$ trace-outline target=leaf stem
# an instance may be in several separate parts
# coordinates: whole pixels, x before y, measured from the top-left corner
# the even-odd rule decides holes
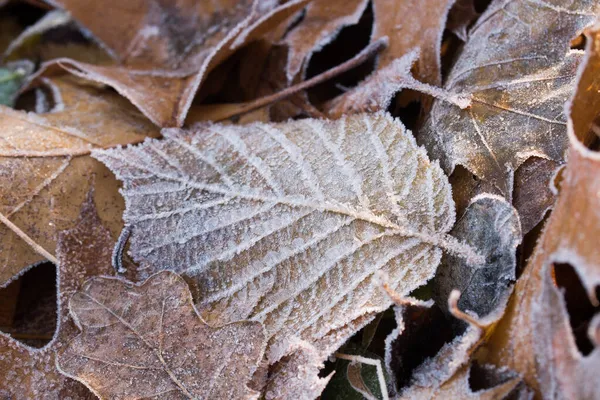
[[[342,73],[354,68],[363,63],[388,46],[388,37],[383,37],[371,43],[353,58],[312,78],[298,84],[289,87],[281,91],[251,101],[246,103],[230,104],[228,108],[223,111],[217,109],[223,107],[223,105],[214,106],[206,109],[205,114],[200,116],[199,120],[211,120],[216,122],[242,115],[286,98],[301,91],[317,85],[335,77]],[[211,118],[211,114],[216,116]]]
[[[18,227],[14,224],[0,212],[0,222],[4,223],[11,230],[33,248],[33,250],[47,259],[53,263],[57,266],[59,265],[57,258],[42,247],[38,244],[30,237]]]

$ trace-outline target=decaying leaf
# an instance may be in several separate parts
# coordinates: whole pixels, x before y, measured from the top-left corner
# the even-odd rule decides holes
[[[447,24],[446,28],[451,31],[460,39],[465,43],[467,40],[467,29],[476,19],[479,15],[475,7],[475,0],[457,0],[453,5],[448,15]]]
[[[341,30],[347,26],[357,24],[360,18],[368,4],[368,0],[313,0],[306,9],[306,13],[300,24],[289,33],[282,42],[288,46],[287,63],[285,67],[287,82],[291,83],[306,65],[313,53],[318,51],[334,39]]]
[[[469,103],[468,99],[450,95],[428,84],[441,85],[441,72],[440,49],[442,36],[449,10],[454,0],[399,1],[393,0],[377,0],[373,2],[374,12],[374,27],[372,40],[388,37],[388,47],[380,54],[376,70],[356,87],[338,97],[325,106],[329,115],[335,118],[347,113],[386,110],[395,94],[403,89],[412,89],[455,102],[461,107],[466,107]]]
[[[473,312],[480,317],[487,317],[492,313],[501,316],[516,278],[516,250],[521,241],[521,228],[516,210],[500,196],[481,194],[473,199],[463,215],[457,222],[451,232],[453,236],[466,242],[485,256],[486,262],[480,265],[469,265],[459,258],[452,255],[444,255],[442,263],[434,280],[438,299],[445,301],[449,297],[452,290],[459,290],[461,294],[458,305],[461,310]]]
[[[577,91],[566,110],[569,114],[568,131],[571,147],[557,202],[540,239],[533,257],[516,284],[514,296],[509,303],[506,314],[499,324],[489,344],[490,353],[489,360],[498,365],[506,365],[522,374],[528,385],[543,393],[564,390],[563,383],[557,373],[562,368],[580,368],[580,363],[597,363],[597,349],[592,357],[582,357],[573,347],[571,334],[556,336],[565,331],[566,318],[563,301],[558,298],[559,294],[546,277],[552,265],[569,264],[575,270],[592,305],[598,305],[597,289],[600,285],[600,251],[594,238],[600,235],[599,199],[600,183],[600,157],[597,152],[587,149],[581,141],[594,126],[600,100],[597,89],[600,83],[597,72],[600,54],[599,32],[597,28],[588,34],[585,62],[581,65],[578,75]],[[547,326],[541,331],[536,331],[536,335],[530,334],[536,327]],[[549,341],[554,344],[542,350],[541,346]],[[563,395],[570,397],[569,388]],[[589,388],[581,386],[583,392]],[[549,373],[553,379],[547,379]],[[565,267],[558,265],[555,269]]]
[[[496,186],[504,197],[512,201],[514,171],[531,155],[563,162],[567,145],[566,122],[563,112],[563,106],[575,84],[577,63],[581,60],[581,52],[569,48],[570,42],[584,28],[592,23],[600,11],[600,3],[595,0],[585,0],[572,2],[526,1],[495,0],[470,31],[469,39],[452,70],[445,86],[446,90],[472,94],[472,107],[462,110],[449,103],[437,101],[429,115],[423,131],[417,139],[425,145],[432,157],[438,159],[446,172],[451,173],[457,165],[462,165],[480,178]]]
[[[445,234],[453,224],[454,210],[448,183],[439,168],[431,163],[398,121],[383,113],[353,116],[334,121],[308,119],[280,124],[258,124],[243,126],[205,125],[192,132],[171,129],[163,130],[166,141],[147,141],[140,147],[96,152],[94,156],[107,164],[124,183],[123,192],[126,203],[125,222],[132,227],[131,255],[142,264],[142,277],[167,267],[180,272],[196,283],[195,298],[203,316],[211,325],[246,319],[264,322],[270,341],[267,357],[272,364],[284,356],[297,338],[315,346],[322,361],[354,332],[369,322],[376,313],[384,310],[392,303],[379,287],[377,273],[381,271],[389,276],[392,289],[405,295],[431,278],[444,248],[477,263],[481,258],[471,250]]]
[[[493,366],[484,365],[480,366],[474,363],[473,364],[462,367],[453,377],[436,390],[430,396],[422,398],[437,399],[461,399],[484,400],[500,400],[505,399],[514,393],[521,380],[514,372],[503,370],[498,370]],[[482,373],[488,375],[483,378],[490,380],[485,387],[477,390],[473,389],[470,381],[474,368],[482,369]]]
[[[15,399],[35,399],[60,400],[69,398],[94,400],[93,394],[81,384],[59,373],[55,366],[55,351],[60,350],[70,340],[77,335],[77,329],[68,315],[68,298],[78,290],[88,278],[97,275],[112,274],[111,255],[114,241],[98,216],[94,202],[93,191],[90,191],[82,207],[80,216],[73,228],[59,233],[57,248],[57,256],[59,260],[57,285],[58,289],[58,322],[57,331],[50,343],[40,349],[34,349],[26,346],[4,334],[0,335],[0,398]]]
[[[52,112],[41,114],[27,113],[0,106],[0,212],[46,250],[53,254],[56,243],[56,233],[73,225],[92,182],[96,182],[95,199],[101,217],[116,236],[122,225],[120,214],[123,206],[118,191],[118,183],[104,166],[88,155],[92,149],[139,142],[148,136],[158,136],[158,130],[124,99],[114,93],[88,86],[83,86],[68,78],[47,82],[58,104]],[[4,285],[26,267],[44,259],[5,225],[0,224],[0,287]]]
[[[263,326],[257,322],[242,321],[215,328],[208,326],[197,314],[187,285],[179,275],[169,271],[164,271],[150,277],[139,286],[112,278],[93,278],[84,285],[83,291],[74,294],[69,301],[70,313],[82,333],[71,341],[58,357],[58,366],[62,372],[82,382],[101,398],[220,399],[258,398],[259,393],[246,387],[263,355],[265,343]]]
[[[174,4],[145,0],[123,3],[117,1],[109,4],[94,1],[62,0],[57,2],[72,14],[74,19],[89,29],[119,62],[119,66],[100,66],[67,59],[57,59],[43,68],[41,74],[55,74],[58,66],[80,77],[109,85],[133,103],[142,113],[159,126],[181,126],[197,90],[208,72],[243,45],[267,32],[303,7],[307,0],[296,0],[277,7],[277,1],[228,0],[205,2],[181,0]]]

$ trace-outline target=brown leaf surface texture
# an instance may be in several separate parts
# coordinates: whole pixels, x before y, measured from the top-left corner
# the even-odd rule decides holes
[[[120,214],[124,206],[117,190],[118,183],[105,167],[88,155],[93,148],[106,148],[118,145],[139,142],[148,136],[158,136],[159,131],[125,100],[116,94],[92,87],[79,85],[71,78],[62,78],[48,83],[58,103],[52,112],[37,115],[0,106],[0,167],[3,171],[0,175],[0,212],[46,250],[53,254],[56,244],[56,233],[73,225],[92,182],[96,182],[95,198],[101,217],[116,235],[122,225]],[[0,227],[0,287],[4,285],[26,267],[43,259],[3,223]]]
[[[55,352],[63,348],[67,342],[76,336],[77,330],[69,316],[68,305],[68,298],[79,289],[87,279],[93,276],[112,274],[111,257],[114,242],[109,231],[104,227],[98,215],[94,201],[93,191],[89,191],[81,209],[79,218],[73,228],[58,234],[57,255],[60,262],[57,281],[58,289],[58,322],[57,331],[51,342],[41,349],[34,349],[26,346],[4,334],[0,335],[0,397],[11,399],[31,399],[60,400],[68,398],[93,400],[95,396],[81,384],[59,373],[55,366]]]
[[[588,0],[568,2],[494,0],[471,30],[469,38],[451,71],[445,86],[447,90],[472,95],[472,107],[462,110],[449,103],[437,100],[417,141],[425,145],[432,157],[438,159],[446,172],[451,173],[457,165],[462,165],[480,178],[496,186],[504,196],[512,200],[514,171],[532,155],[563,162],[568,144],[563,106],[576,82],[576,69],[581,57],[581,51],[569,49],[570,41],[595,20],[600,8],[600,3],[595,0]]]
[[[67,59],[57,59],[42,69],[41,74],[53,74],[59,66],[80,77],[109,85],[133,103],[142,113],[158,126],[182,126],[195,94],[208,72],[244,44],[267,32],[303,7],[307,0],[296,0],[278,7],[275,1],[228,0],[200,2],[189,0],[179,0],[173,4],[169,2],[142,0],[124,3],[116,1],[109,5],[92,1],[63,0],[59,2],[73,17],[94,34],[119,61],[118,66],[105,66],[89,64]]]
[[[112,278],[93,278],[84,285],[83,291],[74,294],[69,303],[71,315],[82,332],[59,354],[58,363],[60,371],[82,382],[101,398],[121,399],[128,398],[190,399],[217,399],[258,398],[259,393],[246,387],[263,355],[265,343],[264,329],[259,322],[242,321],[215,328],[208,326],[196,312],[188,286],[181,277],[171,271],[164,271],[150,277],[142,284],[136,285]]]
[[[575,270],[592,305],[598,306],[597,289],[600,284],[600,250],[592,238],[600,234],[599,200],[600,184],[600,157],[597,152],[589,150],[579,138],[588,138],[588,132],[593,129],[600,102],[598,72],[600,50],[598,29],[589,32],[585,60],[579,70],[577,90],[567,108],[570,146],[568,162],[561,185],[559,197],[532,258],[516,285],[515,292],[490,344],[490,360],[498,364],[507,365],[522,374],[529,385],[542,391],[545,396],[563,398],[589,396],[592,389],[590,381],[575,389],[567,376],[578,376],[585,380],[585,369],[598,364],[598,352],[597,348],[589,355],[583,356],[574,345],[562,297],[548,277],[554,264],[556,270],[565,267],[557,264],[569,264]]]

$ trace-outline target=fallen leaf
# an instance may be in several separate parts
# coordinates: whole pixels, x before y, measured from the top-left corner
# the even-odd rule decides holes
[[[600,158],[597,152],[589,150],[581,140],[587,138],[595,123],[600,97],[596,89],[600,83],[598,79],[598,66],[600,61],[599,32],[597,28],[587,32],[588,38],[585,58],[578,72],[577,90],[567,108],[570,147],[567,166],[564,173],[557,202],[546,224],[533,256],[515,286],[515,292],[508,305],[506,313],[489,342],[489,361],[498,365],[505,365],[521,373],[529,386],[541,393],[561,388],[547,385],[549,381],[540,382],[537,378],[553,374],[557,370],[549,370],[548,359],[553,357],[550,347],[541,352],[539,340],[553,340],[548,336],[564,329],[562,302],[556,299],[556,289],[548,288],[545,282],[550,264],[569,263],[577,273],[591,304],[598,305],[597,289],[600,284],[600,250],[592,238],[600,234],[600,218],[597,211],[600,206],[598,195],[600,188]],[[556,362],[572,362],[574,357],[571,344],[553,341],[557,353],[563,353]],[[535,328],[534,324],[550,324],[549,330],[537,331],[535,336],[531,334]],[[543,314],[549,321],[535,320],[534,313]],[[581,362],[595,363],[594,357],[584,358]],[[561,336],[561,341],[569,341],[568,337]],[[539,305],[542,298],[546,305]]]
[[[576,70],[582,52],[569,49],[570,41],[584,28],[592,23],[600,11],[600,2],[593,0],[586,0],[557,5],[542,1],[513,1],[495,0],[471,30],[469,39],[452,69],[445,85],[446,90],[472,95],[472,107],[462,110],[447,102],[436,101],[417,140],[426,146],[430,155],[438,160],[449,175],[458,164],[498,188],[504,197],[512,201],[514,172],[524,161],[533,156],[564,162],[567,147],[566,122],[563,112],[563,106],[576,82]]]
[[[99,398],[156,398],[165,399],[194,398],[217,399],[258,398],[259,393],[246,387],[263,355],[265,344],[264,330],[259,322],[242,321],[215,328],[208,326],[196,312],[188,286],[181,277],[171,271],[164,271],[150,277],[143,284],[135,285],[114,278],[100,277],[93,278],[84,285],[83,291],[75,293],[69,301],[70,313],[82,333],[71,341],[59,354],[57,364],[61,372],[78,380],[88,386]]]
[[[304,75],[306,67],[313,53],[317,52],[334,39],[344,27],[357,24],[369,2],[365,0],[314,0],[307,6],[305,14],[300,24],[287,34],[283,42],[288,47],[287,60],[285,67],[287,84],[291,84],[300,72]]]
[[[376,70],[356,87],[337,97],[324,106],[329,117],[336,118],[349,113],[381,111],[387,109],[396,93],[404,89],[411,89],[448,100],[453,101],[461,107],[466,107],[469,103],[468,97],[462,98],[445,92],[431,85],[441,85],[441,40],[447,17],[454,0],[424,0],[414,1],[377,0],[373,2],[374,12],[374,24],[372,40],[388,37],[388,47],[380,54]]]
[[[277,7],[275,1],[242,1],[222,0],[218,2],[200,2],[181,0],[174,4],[168,4],[147,0],[137,0],[135,4],[115,2],[109,6],[92,1],[61,0],[60,4],[72,14],[73,18],[92,31],[121,64],[116,66],[105,66],[89,64],[67,59],[58,59],[42,67],[40,75],[56,74],[61,68],[77,76],[109,85],[133,103],[142,113],[159,126],[182,126],[195,94],[206,75],[210,70],[245,44],[267,33],[269,29],[283,22],[305,5],[306,0],[296,0]]]
[[[457,0],[453,5],[448,15],[446,28],[454,33],[461,41],[466,42],[468,38],[467,29],[480,15],[475,8],[475,0]]]
[[[95,156],[115,172],[124,185],[122,192],[126,202],[125,221],[132,229],[130,254],[140,263],[142,276],[167,268],[176,270],[195,282],[195,297],[202,315],[209,323],[218,324],[247,319],[263,322],[270,340],[267,357],[271,364],[286,355],[297,338],[316,346],[321,362],[353,333],[392,303],[377,284],[378,270],[388,275],[395,291],[406,294],[433,277],[443,249],[459,254],[473,262],[481,261],[474,251],[445,234],[453,224],[454,210],[448,183],[440,169],[429,161],[400,123],[384,113],[348,117],[335,121],[308,119],[279,124],[256,124],[244,126],[204,125],[191,132],[174,129],[163,130],[166,141],[148,141],[138,147],[95,152]]]
[[[64,399],[68,398],[93,400],[95,396],[81,384],[60,374],[55,366],[55,352],[63,348],[68,341],[77,335],[77,329],[69,317],[67,304],[70,296],[78,290],[90,276],[111,274],[113,270],[111,266],[111,255],[114,242],[109,231],[104,227],[97,213],[92,190],[90,191],[82,206],[80,215],[73,228],[58,234],[57,255],[60,261],[57,280],[58,292],[58,323],[57,330],[52,340],[42,349],[34,349],[26,346],[6,335],[0,333],[0,374],[3,378],[0,382],[0,397],[10,399]]]
[[[23,59],[33,60],[37,63],[51,60],[56,58],[67,57],[80,61],[98,64],[109,64],[114,63],[113,58],[101,47],[87,38],[71,18],[69,14],[61,10],[52,10],[22,32],[10,44],[3,52],[3,61],[9,61]]]
[[[503,370],[499,370],[492,366],[485,365],[480,367],[476,364],[472,364],[463,367],[450,379],[428,397],[432,399],[456,399],[491,400],[500,400],[508,398],[515,392],[521,380],[514,372]],[[471,386],[471,375],[474,368],[480,368],[486,376],[485,379],[494,382],[481,389],[473,390]]]
[[[497,319],[501,316],[512,290],[516,277],[516,250],[521,241],[522,234],[518,215],[515,209],[504,199],[496,195],[482,194],[472,199],[471,203],[452,229],[451,234],[476,249],[486,258],[485,263],[478,265],[469,265],[460,258],[452,255],[444,255],[442,263],[434,280],[436,298],[442,301],[448,299],[452,290],[459,290],[461,294],[458,305],[461,310],[473,312],[481,318],[495,314]]]
[[[79,85],[69,77],[47,82],[57,101],[55,111],[43,114],[36,114],[19,111],[0,106],[0,186],[1,190],[0,212],[48,252],[53,253],[55,249],[57,232],[71,227],[77,216],[91,184],[95,181],[95,199],[102,219],[116,236],[122,226],[121,215],[122,201],[118,193],[118,183],[104,166],[88,155],[92,149],[139,142],[148,136],[158,136],[159,131],[125,100],[116,94],[92,87]],[[4,285],[25,268],[44,259],[4,224],[0,224],[0,287]]]

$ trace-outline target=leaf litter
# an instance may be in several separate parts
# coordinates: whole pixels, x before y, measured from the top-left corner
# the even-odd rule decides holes
[[[594,0],[555,2],[534,0],[320,1],[138,1],[132,4],[61,1],[0,2],[0,71],[9,71],[0,88],[6,106],[0,109],[0,300],[0,363],[0,398],[263,398],[267,399],[404,398],[596,398],[599,280],[595,245],[598,161],[597,21],[600,5]],[[57,324],[48,324],[49,309],[14,315],[26,305],[23,275],[45,259],[56,265]],[[55,335],[40,349],[13,331],[46,323]]]

